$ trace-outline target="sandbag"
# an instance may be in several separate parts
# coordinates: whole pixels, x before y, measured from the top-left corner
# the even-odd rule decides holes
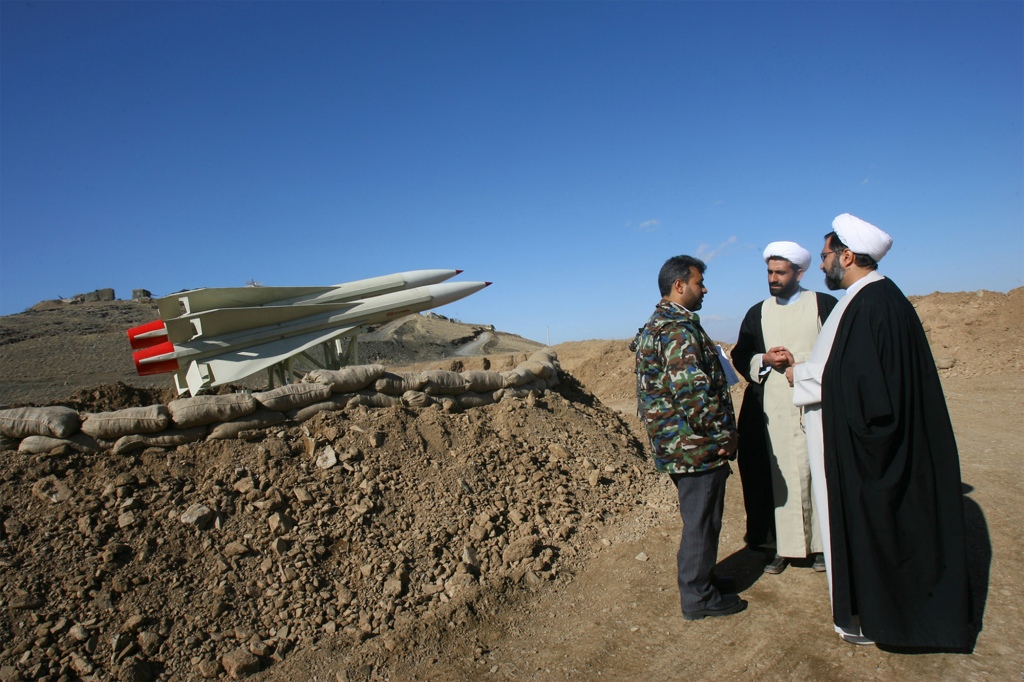
[[[423,391],[430,395],[457,395],[466,391],[469,383],[460,373],[447,370],[429,370],[419,373],[423,383]]]
[[[398,396],[393,396],[369,390],[357,392],[350,400],[347,407],[353,407],[361,405],[369,407],[388,407],[402,404],[402,398]]]
[[[479,393],[467,391],[457,396],[453,396],[458,403],[460,407],[464,409],[484,406],[496,402],[493,392],[489,393]]]
[[[505,371],[500,373],[505,380],[507,387],[513,387],[517,388],[537,381],[537,376],[527,369],[521,366],[514,369]]]
[[[418,408],[427,407],[433,403],[434,399],[427,394],[421,391],[407,391],[402,397],[402,401],[406,406]]]
[[[467,390],[477,393],[483,393],[492,392],[505,387],[505,379],[500,373],[491,371],[472,370],[462,372],[461,375],[468,383]]]
[[[503,390],[502,399],[525,399],[536,392],[528,388],[517,387],[515,388],[507,388]]]
[[[11,437],[20,439],[35,435],[66,438],[79,430],[80,424],[80,416],[75,410],[62,406],[52,406],[50,407],[25,407],[0,410],[0,434]]]
[[[237,393],[222,395],[204,395],[174,400],[169,403],[167,407],[175,425],[182,429],[219,422],[226,422],[244,415],[250,414],[256,410],[258,403],[251,394]]]
[[[424,382],[419,373],[396,373],[386,372],[374,382],[374,388],[377,392],[395,396],[401,396],[408,391],[419,391],[422,389]]]
[[[68,446],[77,452],[89,454],[96,454],[100,449],[99,445],[89,436],[82,433],[77,433],[68,438],[57,438],[48,436],[34,435],[24,438],[18,446],[18,452],[25,454],[46,454],[62,446]]]
[[[317,383],[297,383],[283,386],[267,391],[254,393],[252,397],[265,408],[279,412],[286,412],[304,407],[311,404],[328,400],[332,394],[331,387]]]
[[[207,433],[208,427],[204,425],[185,429],[171,428],[155,434],[132,434],[121,437],[113,444],[112,453],[117,454],[124,454],[152,447],[171,448],[201,440]]]
[[[531,353],[527,359],[527,361],[537,361],[552,364],[557,364],[557,354],[552,348],[544,348]]]
[[[346,407],[352,396],[351,394],[332,394],[328,400],[312,404],[299,409],[288,412],[288,418],[296,422],[303,422],[322,412],[329,411],[339,411]]]
[[[92,413],[85,414],[81,427],[83,432],[93,437],[110,440],[114,440],[128,434],[154,433],[165,430],[170,425],[170,417],[167,407],[163,405],[152,405],[141,407],[134,407],[110,412]]]
[[[543,362],[535,360],[531,360],[520,365],[518,369],[523,369],[532,373],[536,376],[543,379],[547,379],[555,375],[557,371],[554,365],[550,362]]]
[[[285,421],[286,417],[282,413],[271,410],[261,408],[251,413],[210,427],[210,431],[207,440],[231,439],[238,437],[241,432],[267,428]]]
[[[353,393],[367,387],[381,377],[385,371],[384,366],[375,364],[346,367],[339,370],[329,370],[319,369],[311,371],[302,378],[304,383],[317,383],[330,386],[333,393]]]

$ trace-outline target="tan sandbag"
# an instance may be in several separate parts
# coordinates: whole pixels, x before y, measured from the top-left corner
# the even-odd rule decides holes
[[[122,436],[132,434],[153,433],[165,430],[170,425],[170,417],[167,407],[163,405],[152,405],[141,407],[134,407],[110,412],[92,413],[85,414],[81,427],[83,432],[96,438],[115,440]]]
[[[517,388],[537,381],[537,376],[527,369],[521,366],[512,370],[508,370],[500,373],[506,381],[506,387],[513,387]]]
[[[352,394],[332,394],[326,401],[315,403],[287,413],[289,419],[296,422],[303,422],[322,412],[335,411],[339,411],[345,408],[352,397]]]
[[[347,407],[353,407],[361,405],[369,407],[388,407],[402,404],[402,398],[398,396],[393,396],[370,390],[357,392],[350,400]]]
[[[208,427],[204,425],[185,429],[171,428],[155,434],[132,434],[123,436],[114,443],[112,450],[112,454],[124,454],[152,447],[171,448],[200,440],[208,433]]]
[[[557,362],[557,352],[550,348],[544,348],[536,351],[529,355],[527,361],[537,361],[545,363],[554,364]]]
[[[311,404],[328,400],[332,394],[331,387],[317,383],[297,383],[283,386],[267,391],[254,393],[253,397],[265,408],[279,412],[286,412],[304,407]]]
[[[46,454],[62,446],[69,446],[77,452],[89,454],[97,453],[100,449],[99,445],[89,436],[82,433],[77,433],[68,438],[56,438],[48,436],[35,435],[24,438],[19,444],[18,452],[25,454]]]
[[[504,399],[525,399],[535,392],[530,389],[518,387],[520,388],[508,388],[504,389],[502,397]]]
[[[423,391],[430,395],[457,395],[466,391],[468,387],[469,383],[460,373],[447,370],[428,370],[420,373],[420,377],[424,382],[423,387]]]
[[[62,406],[51,406],[49,407],[25,407],[0,410],[0,434],[11,437],[22,439],[32,435],[48,436],[58,438],[66,438],[77,432],[80,426],[80,416],[75,410]]]
[[[382,376],[386,368],[380,364],[345,367],[339,370],[328,370],[320,369],[314,370],[305,375],[302,382],[309,383],[317,383],[330,386],[333,393],[353,393],[369,386]]]
[[[469,408],[480,407],[486,405],[493,404],[495,400],[493,393],[479,393],[467,391],[457,396],[453,396],[461,408]]]
[[[424,382],[419,373],[396,373],[386,372],[374,382],[374,388],[377,392],[395,396],[401,396],[408,391],[421,391]]]
[[[505,387],[505,379],[500,373],[491,371],[472,370],[462,372],[461,375],[468,383],[467,390],[477,393],[483,393],[492,392]]]
[[[427,407],[434,402],[433,398],[427,394],[421,391],[407,391],[402,397],[402,401],[406,406],[418,408]]]
[[[173,421],[175,425],[182,429],[219,422],[226,422],[251,413],[257,409],[258,404],[252,394],[236,393],[223,395],[203,395],[171,401],[167,406]]]
[[[548,379],[556,374],[556,368],[551,362],[542,362],[534,360],[530,360],[520,365],[518,369],[523,369],[532,373],[538,377],[544,379]]]
[[[206,440],[219,440],[236,438],[241,432],[268,428],[285,421],[286,417],[282,413],[261,408],[250,414],[239,417],[226,422],[216,424],[211,426]]]

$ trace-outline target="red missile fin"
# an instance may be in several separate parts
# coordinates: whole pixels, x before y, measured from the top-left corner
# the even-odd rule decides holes
[[[151,322],[131,328],[127,332],[131,347],[136,350],[148,348],[167,340],[167,333],[166,328],[162,320],[155,320]]]
[[[174,353],[175,349],[172,343],[167,341],[133,352],[133,359],[139,376],[144,376],[174,372],[179,369],[177,359],[156,360],[149,362],[144,361],[166,354]]]

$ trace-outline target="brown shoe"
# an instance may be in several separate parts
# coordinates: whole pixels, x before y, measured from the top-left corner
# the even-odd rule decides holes
[[[773,560],[764,566],[764,573],[775,575],[782,573],[787,565],[787,559],[777,554],[776,554]]]

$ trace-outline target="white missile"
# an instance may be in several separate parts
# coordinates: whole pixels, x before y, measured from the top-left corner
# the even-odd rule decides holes
[[[260,288],[197,290],[172,295],[157,302],[161,310],[174,311],[176,306],[186,313],[128,330],[133,347],[140,348],[132,355],[140,375],[178,372],[179,391],[195,394],[204,388],[236,381],[264,369],[270,369],[314,347],[357,334],[362,328],[459,300],[488,286],[490,282],[433,283],[410,288],[410,284],[427,281],[440,282],[462,272],[451,270],[424,270],[381,277],[330,287],[294,287],[272,288],[269,299]]]

